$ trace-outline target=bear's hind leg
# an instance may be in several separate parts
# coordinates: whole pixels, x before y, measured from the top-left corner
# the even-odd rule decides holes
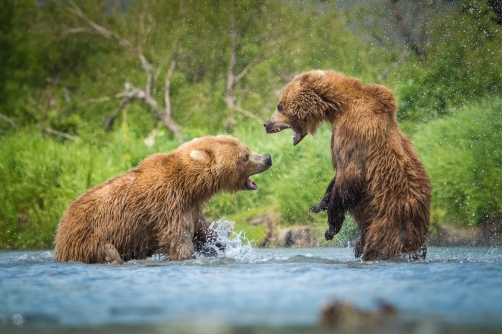
[[[361,256],[362,256],[365,244],[365,232],[363,229],[360,233],[360,237],[358,238],[354,247],[354,253],[356,258],[361,258]]]
[[[381,219],[382,220],[373,221],[367,229],[365,235],[365,241],[363,246],[362,257],[362,261],[390,260],[403,253],[403,234],[396,228],[392,228],[392,224],[389,229],[389,224],[387,220]]]
[[[171,247],[169,254],[169,261],[179,261],[191,259],[195,259],[195,250],[193,246],[190,241],[190,244],[183,243],[179,243],[178,245]]]

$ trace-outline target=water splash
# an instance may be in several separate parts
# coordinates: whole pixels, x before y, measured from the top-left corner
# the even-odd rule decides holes
[[[27,253],[21,255],[15,260],[18,261],[22,261],[28,263],[46,263],[55,262],[54,252],[52,251],[46,251],[42,253],[35,255],[31,255]]]
[[[224,242],[226,245],[225,251],[221,251],[215,247],[219,257],[231,258],[240,262],[256,262],[259,258],[251,244],[251,241],[248,239],[243,231],[236,233],[234,230],[235,222],[223,221],[218,220],[211,223],[210,228],[217,232],[219,237],[219,241]]]

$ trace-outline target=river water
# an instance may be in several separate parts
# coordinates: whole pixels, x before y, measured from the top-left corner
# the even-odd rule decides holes
[[[349,303],[363,310],[375,310],[381,302],[392,304],[399,312],[398,328],[414,329],[418,333],[457,332],[502,332],[502,250],[497,248],[429,248],[427,260],[412,262],[404,260],[371,262],[362,262],[354,257],[351,248],[329,248],[255,249],[237,237],[227,241],[227,251],[217,257],[203,257],[183,262],[170,262],[159,256],[141,261],[131,261],[122,265],[91,265],[55,262],[53,251],[0,251],[0,332],[58,332],[95,330],[109,333],[148,330],[152,332],[216,333],[263,332],[316,332],[321,310],[327,303],[337,300]]]

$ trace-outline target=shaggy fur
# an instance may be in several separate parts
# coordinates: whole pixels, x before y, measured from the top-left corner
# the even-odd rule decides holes
[[[362,256],[363,260],[390,259],[402,253],[425,257],[425,243],[429,233],[430,215],[429,211],[432,188],[424,167],[419,160],[408,139],[400,130],[396,119],[397,107],[395,96],[388,88],[378,85],[362,85],[360,80],[336,72],[312,71],[297,76],[285,88],[272,119],[264,123],[267,133],[275,133],[290,127],[293,131],[293,142],[296,146],[308,133],[314,134],[321,121],[329,122],[332,126],[331,150],[333,167],[336,171],[335,178],[331,181],[321,202],[311,208],[309,213],[328,210],[329,228],[324,237],[329,241],[341,229],[346,212],[350,213],[358,224],[361,234],[355,248],[356,257]]]
[[[158,154],[148,157],[137,167],[100,185],[93,187],[73,202],[62,218],[57,230],[55,241],[55,256],[58,261],[93,263],[119,263],[132,259],[142,259],[157,253],[167,254],[170,260],[181,260],[194,258],[196,251],[206,244],[215,242],[217,235],[209,230],[202,215],[203,204],[216,194],[222,192],[233,193],[240,190],[257,190],[256,184],[249,179],[250,175],[261,173],[268,169],[272,163],[269,154],[260,155],[250,152],[248,147],[235,138],[228,136],[209,137],[207,136],[184,144],[170,154]]]

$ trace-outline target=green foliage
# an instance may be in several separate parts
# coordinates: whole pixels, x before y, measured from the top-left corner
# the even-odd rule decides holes
[[[105,142],[98,146],[81,141],[73,142],[63,142],[59,139],[48,138],[36,133],[20,132],[14,136],[0,137],[0,183],[3,187],[0,196],[0,248],[42,248],[51,247],[57,224],[70,203],[89,188],[123,172],[138,164],[147,156],[160,151],[170,151],[178,145],[167,138],[164,130],[159,130],[154,147],[150,148],[128,128],[127,117],[120,130],[116,132]]]
[[[416,122],[430,121],[465,103],[485,96],[500,95],[502,91],[502,67],[496,65],[502,63],[502,54],[499,49],[502,42],[502,28],[492,22],[492,14],[485,1],[470,1],[465,3],[461,2],[453,8],[446,3],[444,10],[446,12],[435,21],[428,21],[429,42],[427,46],[428,57],[419,60],[412,54],[399,72],[395,72],[389,79],[397,86],[396,92],[399,98],[400,111],[398,115],[400,120],[410,120]]]
[[[256,127],[243,126],[238,128],[233,135],[237,137],[249,146],[252,151],[259,153],[267,153],[271,155],[273,162],[273,167],[265,173],[251,177],[259,186],[258,192],[240,192],[234,195],[223,194],[213,199],[207,209],[208,213],[216,218],[220,215],[228,215],[239,221],[249,218],[244,212],[239,218],[239,212],[253,210],[258,207],[262,213],[269,211],[278,211],[281,215],[281,224],[289,225],[325,222],[327,216],[317,215],[308,216],[308,209],[320,200],[324,194],[325,188],[334,175],[331,165],[330,146],[331,131],[324,126],[314,138],[310,137],[305,138],[300,145],[293,147],[290,130],[268,136],[257,123]],[[262,210],[269,207],[269,210]]]
[[[0,159],[0,248],[31,248],[50,247],[57,224],[68,204],[87,189],[138,164],[146,155],[173,150],[179,143],[144,101],[136,100],[119,111],[117,93],[124,92],[125,86],[145,89],[148,75],[138,55],[139,49],[153,67],[151,97],[164,106],[164,86],[174,49],[178,45],[175,69],[170,82],[170,100],[173,120],[181,127],[183,140],[222,133],[230,133],[242,140],[255,152],[272,154],[274,166],[264,174],[253,177],[260,191],[218,195],[206,206],[206,214],[211,220],[228,218],[256,239],[265,236],[265,227],[246,226],[246,220],[255,215],[271,212],[279,213],[282,225],[308,225],[322,232],[326,227],[326,214],[307,215],[308,208],[319,201],[333,175],[329,144],[331,129],[323,126],[314,138],[308,136],[298,147],[293,147],[289,131],[266,136],[258,119],[267,120],[275,108],[282,88],[295,74],[312,69],[331,69],[361,78],[364,83],[383,83],[395,91],[401,108],[398,114],[403,130],[412,135],[434,182],[433,217],[435,223],[473,224],[500,216],[500,183],[498,178],[500,162],[500,101],[491,98],[502,93],[502,28],[491,20],[493,14],[484,0],[466,1],[440,1],[421,6],[407,0],[359,6],[322,1],[293,2],[248,0],[227,2],[217,0],[185,1],[75,1],[88,18],[117,35],[89,33],[88,22],[75,14],[70,1],[0,0],[0,114],[15,122],[16,128],[0,118]],[[388,10],[391,4],[397,5],[407,19],[416,14],[416,20],[403,21],[414,39],[425,35],[425,57],[403,52],[403,37]],[[235,21],[236,74],[245,73],[233,91],[237,106],[245,111],[228,108],[225,99],[231,47],[230,32],[232,17]],[[357,232],[354,222],[347,220],[339,239],[352,239]],[[75,136],[73,141],[46,134],[47,128]],[[110,119],[116,119],[109,132],[105,126]],[[144,145],[145,138],[155,142],[151,147]],[[474,100],[485,101],[464,106]]]
[[[432,217],[434,222],[439,225],[447,223],[472,226],[481,221],[501,219],[502,213],[502,176],[500,172],[502,164],[502,99],[490,100],[479,103],[471,104],[459,110],[451,111],[449,116],[423,126],[414,137],[413,140],[422,160],[426,165],[434,187],[432,207]]]

